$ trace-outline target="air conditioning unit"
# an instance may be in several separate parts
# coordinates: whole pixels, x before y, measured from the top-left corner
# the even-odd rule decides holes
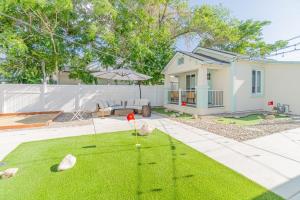
[[[277,105],[278,106],[274,107],[274,110],[278,111],[276,112],[279,113],[290,113],[291,111],[290,110],[290,106],[287,104],[283,104],[277,103]]]

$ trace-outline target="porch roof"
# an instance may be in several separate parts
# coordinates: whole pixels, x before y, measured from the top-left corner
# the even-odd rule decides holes
[[[178,52],[191,57],[206,63],[213,64],[229,64],[231,63],[227,60],[213,57],[206,55],[196,52],[190,52],[182,51],[178,51]]]

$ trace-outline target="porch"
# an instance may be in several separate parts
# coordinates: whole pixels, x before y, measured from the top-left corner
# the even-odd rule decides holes
[[[165,74],[165,107],[174,110],[186,112],[192,114],[198,114],[202,115],[209,114],[220,113],[225,112],[226,108],[226,104],[228,103],[227,97],[229,82],[228,75],[229,71],[227,67],[214,66],[210,65],[211,66],[200,65],[198,68],[190,71]]]
[[[195,90],[184,90],[178,89],[180,90],[170,90],[166,93],[168,93],[168,99],[167,103],[182,106],[195,107],[196,109],[197,105],[197,91]],[[208,90],[207,97],[208,97],[207,106],[208,108],[223,107],[224,107],[224,99],[223,95],[224,91],[222,90]]]

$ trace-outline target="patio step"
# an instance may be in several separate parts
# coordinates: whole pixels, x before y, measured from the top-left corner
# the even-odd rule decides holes
[[[291,119],[296,122],[299,122],[300,124],[300,116],[293,116]]]

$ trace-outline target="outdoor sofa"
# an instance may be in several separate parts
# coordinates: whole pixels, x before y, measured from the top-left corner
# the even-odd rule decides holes
[[[97,104],[96,110],[99,114],[101,117],[108,116],[113,114],[115,110],[126,109],[131,109],[140,114],[142,113],[143,106],[148,106],[150,109],[150,101],[147,99],[130,99],[126,100],[99,100]]]

